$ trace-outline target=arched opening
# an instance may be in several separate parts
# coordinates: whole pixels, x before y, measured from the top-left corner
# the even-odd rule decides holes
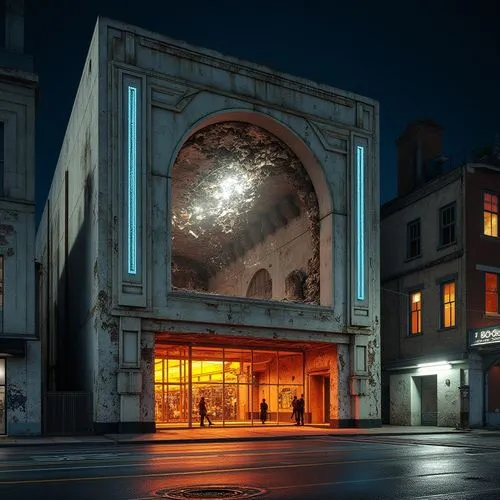
[[[304,270],[294,270],[286,277],[285,282],[285,298],[289,300],[296,301],[300,301],[304,300],[305,294],[305,288],[306,284],[307,274]]]
[[[219,121],[196,129],[180,148],[172,168],[172,247],[171,278],[173,291],[200,292],[229,296],[258,298],[249,294],[251,280],[260,268],[268,273],[273,284],[272,293],[260,298],[272,300],[292,300],[315,304],[320,303],[320,204],[310,177],[301,162],[289,146],[269,131],[255,124],[242,121]],[[286,287],[286,277],[298,269],[303,269],[303,292],[290,299]]]
[[[246,296],[255,298],[272,299],[272,279],[268,271],[264,269],[260,269],[260,270],[256,272],[249,284]]]

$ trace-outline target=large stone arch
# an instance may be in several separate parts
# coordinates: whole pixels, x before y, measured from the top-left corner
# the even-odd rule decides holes
[[[176,145],[171,156],[168,169],[168,173],[170,176],[178,154],[188,138],[198,131],[206,127],[217,123],[229,121],[249,123],[260,127],[272,134],[286,144],[299,159],[310,178],[315,190],[319,205],[320,219],[331,213],[333,206],[332,194],[328,180],[320,163],[311,149],[297,133],[277,118],[261,112],[232,108],[213,111],[213,112],[196,118],[191,124]]]
[[[200,116],[190,117],[184,128],[185,131],[173,148],[168,167],[168,176],[170,180],[168,187],[168,200],[172,199],[172,171],[177,158],[183,146],[192,135],[204,128],[221,122],[240,122],[258,126],[273,135],[286,144],[299,160],[312,182],[318,203],[319,215],[319,242],[320,264],[320,304],[326,306],[333,306],[333,266],[333,230],[331,218],[334,207],[331,185],[324,169],[311,147],[306,143],[307,139],[275,116],[255,110],[229,108],[231,109],[218,109]],[[171,215],[171,204],[169,200],[168,210]],[[169,214],[168,223],[171,233],[171,223]],[[317,148],[322,148],[318,140]],[[310,129],[312,137],[314,132]]]

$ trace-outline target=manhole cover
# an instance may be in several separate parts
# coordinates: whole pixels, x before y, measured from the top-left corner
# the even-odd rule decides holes
[[[259,488],[240,486],[201,485],[201,486],[174,488],[167,488],[156,491],[156,495],[162,498],[177,499],[243,499],[255,497],[263,494],[267,491]]]

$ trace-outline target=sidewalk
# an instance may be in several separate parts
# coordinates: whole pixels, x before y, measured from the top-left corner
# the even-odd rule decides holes
[[[443,427],[411,426],[384,426],[376,428],[364,429],[351,428],[343,429],[335,429],[327,427],[305,426],[301,427],[291,426],[284,426],[240,427],[220,427],[215,425],[211,427],[184,429],[165,429],[153,434],[109,434],[101,436],[93,436],[16,437],[0,436],[0,447],[9,446],[63,445],[77,444],[81,445],[116,444],[176,444],[202,442],[236,442],[241,441],[301,439],[305,437],[340,436],[338,437],[424,435],[478,433],[490,436],[496,435],[500,438],[500,431],[491,431],[481,430],[469,431]]]

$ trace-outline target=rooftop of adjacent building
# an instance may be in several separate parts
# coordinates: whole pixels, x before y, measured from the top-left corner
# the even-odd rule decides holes
[[[433,120],[428,118],[416,120],[410,123],[396,142],[398,163],[397,167],[398,183],[397,197],[382,205],[381,210],[381,220],[407,206],[415,203],[419,200],[453,182],[469,169],[485,169],[500,172],[500,134],[498,134],[493,145],[476,151],[473,161],[453,165],[450,158],[443,154],[443,128]]]

